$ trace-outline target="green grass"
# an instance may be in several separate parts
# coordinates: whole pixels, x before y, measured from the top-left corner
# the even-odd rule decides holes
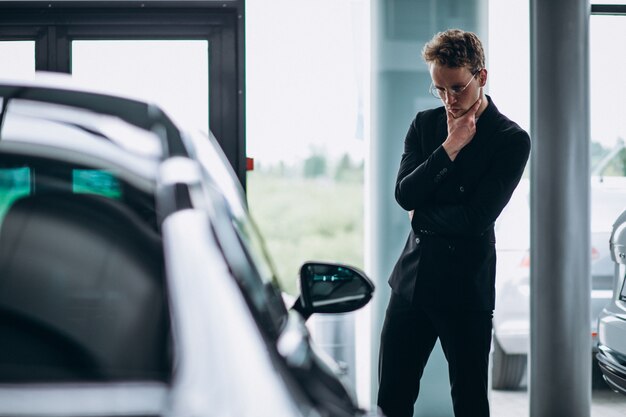
[[[313,260],[340,262],[363,268],[363,184],[358,182],[337,182],[321,180],[294,178],[293,179],[257,172],[248,173],[248,200],[251,214],[262,233],[271,256],[275,264],[283,290],[291,294],[298,294],[297,279],[300,266],[306,261]]]

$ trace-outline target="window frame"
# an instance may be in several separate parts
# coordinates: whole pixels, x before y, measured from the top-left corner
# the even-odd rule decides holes
[[[624,4],[591,4],[591,15],[626,15],[626,0]]]
[[[37,71],[71,72],[71,43],[75,40],[173,40],[179,39],[206,40],[209,44],[209,130],[214,134],[245,189],[246,171],[245,130],[245,72],[244,0],[204,0],[200,1],[79,1],[25,2],[9,1],[0,3],[0,41],[35,40],[35,67]]]

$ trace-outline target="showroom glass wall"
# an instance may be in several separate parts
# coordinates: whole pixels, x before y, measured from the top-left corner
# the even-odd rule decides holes
[[[209,59],[208,55],[209,45],[207,40],[72,40],[72,64],[71,71],[74,78],[86,83],[140,97],[149,97],[159,103],[165,103],[169,112],[186,124],[207,132],[209,125],[209,97],[208,74]]]
[[[0,77],[18,77],[26,74],[31,75],[35,73],[35,41],[0,41]],[[0,221],[14,200],[30,193],[30,181],[31,183],[30,171],[26,168],[21,168],[17,169],[0,169],[0,188],[3,190],[0,193]],[[12,184],[12,187],[7,187],[6,184]]]
[[[350,74],[352,51],[346,50],[355,35],[354,17],[345,14],[348,5],[360,4],[356,1],[301,3],[295,6],[288,2],[262,3],[248,0],[247,7],[247,154],[255,160],[255,170],[248,173],[248,194],[251,211],[266,236],[285,288],[296,294],[296,270],[309,255],[366,266],[378,281],[378,294],[387,290],[385,282],[390,266],[395,260],[407,231],[406,215],[401,213],[389,228],[389,212],[399,211],[392,199],[392,185],[401,151],[401,141],[414,112],[440,104],[426,93],[430,79],[426,66],[418,55],[421,47],[436,31],[455,26],[477,31],[487,45],[489,76],[488,89],[501,110],[529,131],[529,36],[528,5],[523,2],[507,1],[489,2],[489,27],[486,31],[486,2],[383,1],[378,11],[383,22],[385,42],[378,61],[386,75],[382,81],[387,92],[394,97],[385,108],[388,138],[400,138],[400,142],[387,139],[372,146],[371,158],[386,166],[367,192],[381,197],[368,200],[376,223],[384,235],[378,242],[374,255],[381,258],[379,265],[372,268],[372,261],[363,259],[363,223],[361,183],[351,183],[359,193],[349,192],[337,175],[331,161],[345,139],[350,149],[348,156],[367,154],[366,143],[353,142],[359,132],[360,114],[354,115],[354,105],[366,94],[366,86],[359,87],[348,102],[343,101],[355,81],[361,82],[363,76],[358,70]],[[425,390],[431,399],[430,403],[421,398],[417,413],[445,412],[448,401],[443,354],[436,353],[427,370]],[[515,262],[515,268],[525,260],[527,245]],[[374,388],[359,390],[362,398],[372,396]],[[377,349],[373,348],[367,355],[374,364]],[[376,367],[367,363],[359,363],[358,370]],[[324,24],[323,34],[319,29],[322,19]],[[358,346],[369,346],[367,339]],[[281,34],[289,32],[291,40]]]
[[[369,46],[367,42],[365,12],[367,0],[308,0],[296,2],[288,0],[246,0],[246,109],[247,156],[254,159],[254,169],[248,173],[248,200],[251,211],[266,239],[284,288],[290,294],[298,294],[297,278],[300,265],[311,258],[337,261],[363,267],[363,179],[365,149],[363,115],[367,73],[366,50]]]
[[[16,77],[35,74],[35,41],[23,40],[25,41],[0,41],[0,75],[4,77]]]
[[[626,35],[626,16],[595,14],[590,17],[590,109],[591,135],[589,142],[591,173],[591,280],[589,337],[596,341],[597,315],[612,294],[612,267],[609,255],[608,241],[612,224],[618,215],[626,206],[626,179],[624,141],[626,130],[622,97],[626,92],[626,84],[621,75],[626,51],[620,42],[614,41]],[[529,166],[521,183],[497,224],[498,253],[497,300],[494,321],[494,336],[496,343],[507,338],[525,340],[520,335],[529,335],[530,254]],[[521,125],[530,132],[530,92],[529,11],[527,3],[513,0],[501,0],[489,2],[489,92],[497,101],[499,109]],[[492,413],[518,412],[522,415],[528,415],[528,398],[524,393],[527,387],[527,375],[525,370],[518,381],[492,393]],[[593,377],[592,416],[616,415],[626,409],[626,398],[607,390],[594,363]],[[526,355],[530,346],[519,346],[509,341],[509,358],[502,362],[502,350],[495,349],[493,366],[514,365],[516,353]],[[622,4],[624,1],[601,1],[602,4]],[[510,390],[523,389],[519,395]]]
[[[368,0],[307,0],[295,2],[290,0],[246,0],[246,124],[247,156],[254,159],[254,169],[247,175],[247,195],[251,213],[265,237],[283,289],[292,296],[299,293],[297,282],[299,268],[305,261],[313,259],[345,263],[364,268],[364,164],[365,138],[364,115],[368,83]],[[355,333],[359,332],[358,325],[367,330],[367,320],[361,319],[363,311],[343,315],[321,315],[312,317],[308,325],[318,346],[345,364],[348,378],[356,383],[357,357],[364,352],[355,348]]]
[[[207,131],[209,126],[208,117],[208,42],[192,40],[136,40],[93,40],[91,41],[72,41],[72,62],[71,73],[75,79],[125,94],[149,97],[160,103],[165,103],[168,109],[190,126]],[[35,74],[35,41],[0,41],[0,75],[4,77],[23,77]]]

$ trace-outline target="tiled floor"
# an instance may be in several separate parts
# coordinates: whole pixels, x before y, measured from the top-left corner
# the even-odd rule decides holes
[[[529,417],[529,406],[528,393],[526,390],[512,391],[499,391],[495,390],[491,392],[491,417]],[[592,390],[592,402],[591,417],[626,417],[626,396],[618,394],[608,389]]]

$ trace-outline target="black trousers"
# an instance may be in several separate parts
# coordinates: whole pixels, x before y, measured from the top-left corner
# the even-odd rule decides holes
[[[419,392],[421,378],[428,359],[437,339],[439,338],[448,364],[452,398],[455,417],[489,417],[488,390],[488,362],[492,333],[492,311],[435,311],[421,308],[392,293],[387,310],[382,332],[379,361],[379,380],[378,405],[387,417],[411,417]]]

